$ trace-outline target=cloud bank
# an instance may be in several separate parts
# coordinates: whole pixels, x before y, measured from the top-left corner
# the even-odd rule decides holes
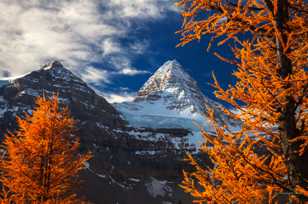
[[[18,75],[23,74],[38,68],[42,65],[52,60],[60,60],[68,67],[74,71],[78,72],[86,80],[94,83],[101,82],[110,82],[109,73],[127,75],[145,74],[147,72],[134,67],[131,60],[135,55],[139,55],[146,51],[149,44],[147,41],[137,40],[125,46],[121,44],[121,39],[125,38],[132,30],[132,23],[136,21],[145,21],[163,19],[169,11],[175,11],[173,3],[169,0],[47,0],[0,0],[0,74],[7,76],[8,71],[11,75]],[[95,67],[95,64],[103,64],[108,61],[110,71],[103,70],[99,67]]]

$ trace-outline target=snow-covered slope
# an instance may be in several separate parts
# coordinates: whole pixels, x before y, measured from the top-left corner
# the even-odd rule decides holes
[[[212,109],[217,109],[220,105],[212,100],[204,96],[197,84],[192,78],[176,60],[172,60],[164,63],[148,80],[139,91],[137,96],[134,101],[115,104],[116,108],[120,111],[131,126],[140,127],[163,128],[185,128],[198,132],[199,130],[194,121],[203,126],[206,130],[211,130],[208,119],[204,115],[210,107]]]

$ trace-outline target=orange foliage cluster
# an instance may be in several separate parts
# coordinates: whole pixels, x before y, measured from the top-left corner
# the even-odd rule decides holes
[[[225,90],[220,87],[216,79],[214,85],[216,89],[215,95],[230,104],[238,110],[234,112],[224,109],[225,113],[234,119],[242,121],[241,130],[236,132],[218,124],[213,114],[211,116],[217,135],[214,137],[202,131],[205,143],[201,149],[211,157],[214,167],[202,166],[190,155],[188,159],[195,168],[194,172],[185,172],[182,187],[193,196],[196,203],[270,203],[291,201],[295,203],[307,201],[308,195],[308,110],[308,76],[306,71],[308,63],[308,3],[300,0],[249,0],[245,1],[203,0],[182,0],[177,4],[185,8],[182,14],[184,18],[183,27],[179,32],[182,36],[179,46],[183,46],[194,40],[200,40],[205,34],[212,37],[208,48],[216,41],[218,46],[228,44],[233,54],[233,58],[228,59],[215,52],[219,58],[236,66],[237,70],[233,73],[238,82]]]
[[[72,190],[76,181],[76,175],[80,170],[84,168],[84,163],[90,158],[90,154],[81,155],[78,153],[79,145],[79,141],[74,135],[74,121],[70,116],[67,108],[60,109],[58,102],[58,98],[56,96],[51,100],[39,97],[36,102],[37,106],[31,115],[26,115],[24,119],[17,117],[19,128],[15,133],[9,133],[4,140],[4,144],[6,153],[5,157],[1,162],[1,173],[0,180],[3,187],[3,191],[1,203],[75,203],[78,201]]]

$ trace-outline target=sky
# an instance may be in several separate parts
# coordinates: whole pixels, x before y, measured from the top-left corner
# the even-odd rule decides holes
[[[174,32],[181,28],[182,19],[179,10],[174,4],[175,0],[0,0],[0,77],[21,75],[40,68],[41,66],[54,60],[58,60],[88,83],[112,102],[119,102],[125,100],[131,100],[141,86],[165,61],[175,59],[179,61],[187,72],[197,81],[201,89],[208,97],[213,98],[213,90],[210,86],[213,71],[224,88],[235,80],[230,76],[234,67],[222,62],[210,53],[206,52],[208,37],[206,37],[199,42],[194,42],[184,47],[176,48],[180,36]],[[222,47],[214,49],[225,55],[229,54],[227,48]]]

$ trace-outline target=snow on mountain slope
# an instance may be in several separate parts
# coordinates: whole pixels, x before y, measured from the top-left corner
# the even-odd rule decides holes
[[[210,108],[215,109],[220,106],[218,103],[205,97],[199,88],[197,84],[178,62],[175,59],[164,63],[148,80],[139,91],[137,96],[134,101],[115,104],[115,106],[123,115],[125,119],[129,122],[131,126],[140,127],[165,128],[187,128],[194,132],[198,132],[199,130],[195,123],[202,125],[205,129],[209,130],[211,129],[207,118],[202,114]]]
[[[124,118],[128,121],[130,126],[137,127],[165,128],[187,128],[191,130],[197,129],[197,127],[193,121],[202,125],[208,127],[208,123],[207,119],[202,116],[201,113],[194,112],[194,113],[188,112],[190,111],[186,109],[182,111],[174,109],[168,109],[165,99],[160,99],[154,102],[152,101],[125,102],[120,104],[115,104],[117,110],[123,114]]]
[[[160,98],[164,98],[168,109],[177,110],[184,114],[185,113],[191,114],[203,112],[209,106],[213,106],[217,105],[215,102],[205,97],[199,88],[195,80],[193,80],[189,74],[185,72],[183,67],[176,60],[172,60],[164,63],[149,79],[139,91],[138,94],[137,100],[141,100],[145,99],[150,100],[154,100]]]

